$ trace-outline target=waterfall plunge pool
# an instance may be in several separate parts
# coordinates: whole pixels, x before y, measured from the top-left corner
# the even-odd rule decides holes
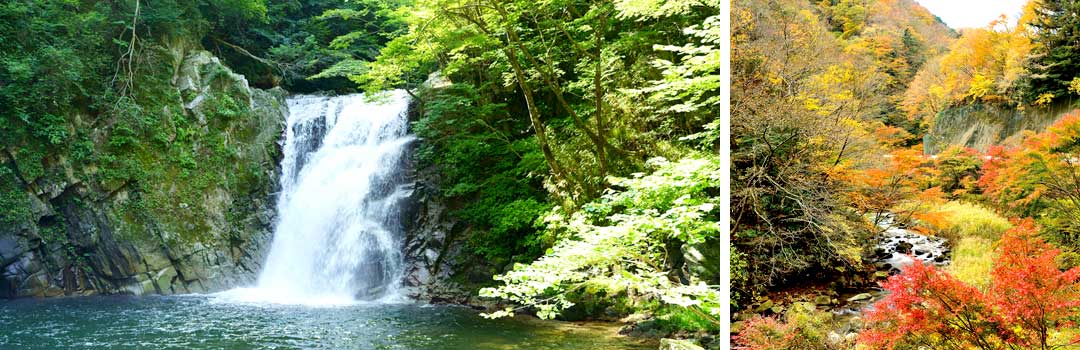
[[[123,297],[119,296],[0,301],[0,349],[396,349],[427,350],[541,349],[592,350],[655,349],[657,345],[617,335],[617,325],[542,321],[525,317],[487,321],[470,308],[408,304],[398,289],[402,274],[400,205],[407,192],[401,166],[411,137],[407,133],[407,98],[403,91],[394,91],[388,104],[370,104],[359,95],[290,97],[281,181],[282,189],[273,244],[257,284],[211,295]]]
[[[612,324],[542,321],[526,317],[492,320],[483,319],[473,310],[461,307],[408,304],[360,303],[344,306],[317,307],[273,304],[234,303],[209,295],[138,297],[122,296],[39,299],[19,299],[0,302],[0,349],[346,349],[475,350],[498,349],[567,349],[609,350],[656,349],[656,343],[617,335],[617,326]]]

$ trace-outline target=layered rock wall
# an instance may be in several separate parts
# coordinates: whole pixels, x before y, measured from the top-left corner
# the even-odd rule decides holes
[[[161,51],[165,62],[172,61],[172,78],[160,107],[164,122],[151,140],[136,139],[128,152],[95,161],[74,162],[64,152],[40,159],[44,174],[33,178],[20,168],[39,162],[10,149],[0,152],[0,165],[6,165],[4,194],[16,219],[0,228],[0,297],[43,297],[98,294],[164,294],[214,291],[252,282],[268,248],[274,216],[274,199],[280,154],[279,140],[287,110],[284,90],[253,90],[242,76],[234,73],[208,52],[176,42]],[[94,149],[118,148],[117,128],[107,122],[93,124]],[[130,164],[129,174],[120,181],[107,164]]]

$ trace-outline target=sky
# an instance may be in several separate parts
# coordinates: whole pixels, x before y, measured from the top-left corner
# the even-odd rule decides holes
[[[1013,22],[1018,18],[1027,0],[914,0],[939,17],[949,26],[955,29],[975,27],[983,27],[1003,13]]]

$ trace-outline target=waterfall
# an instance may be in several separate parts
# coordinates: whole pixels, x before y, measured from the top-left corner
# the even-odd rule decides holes
[[[410,189],[402,170],[406,160],[406,146],[413,138],[407,134],[407,95],[401,91],[392,91],[387,102],[369,103],[359,94],[335,97],[313,96],[296,96],[288,98],[289,114],[286,127],[281,168],[281,190],[277,204],[278,218],[269,255],[255,286],[222,293],[246,301],[310,304],[337,304],[365,300],[389,300],[399,298],[399,284],[404,270],[400,244],[402,233],[401,211]]]

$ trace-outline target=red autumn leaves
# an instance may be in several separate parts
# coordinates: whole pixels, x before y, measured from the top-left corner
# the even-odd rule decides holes
[[[1004,234],[997,248],[999,255],[995,262],[989,287],[985,290],[979,290],[934,267],[917,263],[905,269],[901,274],[890,277],[882,286],[890,293],[867,313],[868,328],[860,336],[860,342],[872,349],[905,349],[927,346],[932,348],[1021,349],[1054,349],[1080,340],[1075,337],[1054,336],[1062,329],[1072,327],[1080,304],[1080,289],[1076,283],[1080,275],[1078,267],[1063,272],[1057,268],[1054,259],[1060,252],[1036,236],[1036,228],[1032,219],[1026,219]]]

